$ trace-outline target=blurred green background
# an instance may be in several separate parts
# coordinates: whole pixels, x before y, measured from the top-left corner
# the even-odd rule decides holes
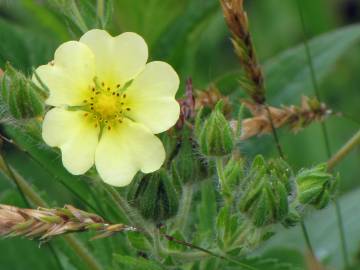
[[[216,83],[223,93],[231,95],[234,106],[238,107],[240,97],[245,96],[238,87],[236,80],[240,68],[232,48],[218,0],[116,0],[105,9],[103,22],[96,19],[95,1],[76,1],[88,29],[100,27],[105,24],[108,31],[114,35],[127,31],[134,31],[144,36],[149,45],[151,58],[170,62],[179,72],[183,87],[185,79],[192,76],[196,89],[206,89],[209,84]],[[331,149],[334,153],[358,130],[360,121],[360,24],[360,4],[359,0],[300,0],[304,13],[308,38],[316,38],[311,43],[315,66],[323,101],[336,112],[341,112],[344,116],[334,116],[327,120]],[[264,64],[269,103],[273,105],[299,104],[302,94],[313,95],[304,47],[293,48],[302,44],[303,36],[297,1],[293,0],[245,0],[251,31],[260,61]],[[30,76],[32,69],[51,60],[55,50],[61,43],[70,39],[79,39],[82,31],[72,19],[70,10],[58,8],[57,3],[68,1],[22,0],[0,0],[0,68],[8,61],[18,69]],[[319,123],[311,126],[295,135],[284,129],[280,131],[280,139],[290,164],[297,169],[328,160]],[[6,153],[13,166],[41,191],[55,206],[76,201],[59,182],[49,180],[50,175],[41,169],[39,164],[14,148],[8,147]],[[347,218],[359,213],[360,207],[360,154],[357,148],[337,168],[341,176],[340,188]],[[21,240],[0,242],[0,269],[4,265],[12,265],[11,269],[24,269],[20,263],[16,264],[19,248],[28,256],[27,263],[34,266],[37,257],[42,258],[46,249],[37,249],[33,243]],[[250,157],[258,153],[271,157],[277,155],[270,135],[243,142],[241,148],[244,154]],[[358,251],[360,236],[360,216],[346,223],[347,235],[350,239],[353,233],[358,234],[356,238],[349,240],[353,255]],[[312,235],[318,236],[325,221],[334,225],[332,209],[327,209],[318,216],[309,219],[315,230],[311,230]],[[0,181],[0,202],[16,203],[15,188]],[[293,241],[298,248],[297,243],[302,241],[300,235],[292,231],[275,240],[275,246]],[[355,25],[343,31],[318,38],[318,36],[351,25]],[[337,254],[337,259],[331,263],[338,267],[341,256]],[[332,257],[333,253],[326,251],[322,258]],[[330,242],[335,248],[337,244],[330,238]],[[269,243],[272,254],[277,254]],[[330,243],[318,243],[325,246]],[[46,267],[36,269],[51,269]]]

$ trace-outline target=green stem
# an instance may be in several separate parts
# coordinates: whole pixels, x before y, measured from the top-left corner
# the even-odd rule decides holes
[[[266,104],[265,103],[265,108],[267,112],[269,121],[270,121],[271,129],[273,135],[274,141],[275,143],[280,157],[284,159],[284,155],[280,142],[276,129],[274,125],[274,124],[270,110],[268,105]]]
[[[316,258],[314,252],[313,248],[311,244],[309,235],[305,224],[304,221],[301,221],[301,226],[302,232],[304,236],[304,238],[306,242],[307,247],[313,257]]]
[[[226,201],[229,206],[230,206],[233,200],[233,198],[231,190],[230,191],[229,187],[226,182],[226,177],[224,171],[223,162],[223,158],[219,157],[217,157],[216,160],[216,168],[218,176],[222,194]]]
[[[340,205],[338,200],[334,198],[334,202],[335,208],[338,224],[339,231],[341,243],[342,247],[344,264],[346,268],[347,269],[348,269],[350,265],[348,257],[348,256],[345,255],[348,254],[348,250],[347,249],[345,233],[344,224],[342,221],[343,220],[342,217]]]
[[[311,53],[309,44],[308,43],[306,29],[304,16],[301,4],[300,5],[300,0],[297,0],[298,7],[303,33],[304,38],[303,39],[304,43],[309,66],[310,67],[310,71],[314,92],[320,103],[321,99],[320,93],[319,86],[316,78],[314,65]],[[349,267],[349,263],[346,245],[345,235],[342,216],[341,214],[341,210],[338,203],[337,198],[334,198],[335,207],[337,215],[336,214],[339,227],[339,231],[342,249],[342,254],[345,267],[347,268]],[[331,156],[331,151],[329,137],[327,129],[325,122],[321,122],[321,128],[324,140],[326,150],[328,158],[332,157]]]
[[[182,198],[181,198],[179,211],[176,218],[175,227],[179,229],[182,233],[185,229],[189,218],[189,214],[191,207],[193,196],[194,190],[194,186],[191,184],[185,184],[183,187],[182,194]]]
[[[333,170],[335,166],[347,156],[356,146],[360,145],[360,130],[332,157],[328,162],[328,169],[329,171]],[[348,256],[347,257],[348,252],[346,242],[346,238],[345,234],[344,225],[342,221],[342,217],[340,205],[337,199],[336,198],[333,200],[334,204],[337,218],[341,243],[341,245],[343,257],[345,267],[348,268],[350,264]]]
[[[2,165],[6,165],[0,167],[6,175],[14,181],[18,186],[21,191],[28,199],[31,204],[44,208],[48,207],[47,203],[45,202],[23,178],[12,169],[2,155],[0,155]],[[85,246],[72,235],[65,235],[64,239],[67,243],[74,251],[85,263],[88,267],[88,269],[95,270],[104,270],[101,266],[89,252]]]
[[[341,161],[356,147],[360,145],[360,129],[338,152],[334,154],[327,164],[328,164],[328,169],[329,171],[333,170],[336,165]]]
[[[102,0],[97,0],[97,15],[100,19],[103,24],[104,8],[104,1]]]
[[[73,19],[76,24],[83,33],[87,32],[88,31],[88,27],[87,27],[85,22],[81,14],[75,1],[71,1],[71,5],[70,8],[73,14]],[[66,13],[65,15],[67,15]]]

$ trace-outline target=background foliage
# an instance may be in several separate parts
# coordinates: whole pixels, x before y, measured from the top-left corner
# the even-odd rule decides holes
[[[151,58],[159,60],[164,60],[173,65],[180,75],[183,91],[186,78],[192,77],[195,87],[204,91],[210,84],[216,84],[223,93],[231,96],[235,105],[243,95],[235,80],[240,69],[231,44],[218,0],[122,0],[106,1],[102,19],[97,19],[96,1],[76,0],[84,21],[80,22],[59,4],[69,6],[70,1],[0,0],[0,66],[3,70],[7,62],[30,76],[33,68],[52,59],[53,53],[59,44],[70,39],[78,39],[83,27],[92,28],[105,26],[113,35],[126,31],[134,31],[144,36],[149,45]],[[320,82],[321,97],[328,106],[344,115],[331,117],[327,122],[332,152],[336,150],[359,128],[360,116],[359,104],[360,66],[360,3],[355,0],[303,0],[302,3],[317,76]],[[310,96],[313,91],[304,48],[301,44],[303,35],[296,1],[262,0],[246,1],[251,30],[258,56],[264,67],[268,99],[271,104],[299,104],[302,93]],[[49,148],[39,148],[39,140],[16,132],[16,128],[9,128],[5,131],[17,141],[21,149],[6,145],[5,155],[12,167],[45,197],[51,206],[60,206],[66,203],[71,203],[107,217],[110,221],[119,219],[110,200],[103,203],[95,200],[96,196],[105,196],[104,191],[84,177],[80,180],[64,171],[57,153]],[[60,269],[58,259],[65,269],[83,269],[83,265],[70,252],[66,252],[66,245],[60,237],[51,246],[45,242],[40,249],[38,243],[20,239],[0,240],[0,266],[5,269]],[[360,247],[359,186],[360,158],[359,149],[348,156],[337,168],[341,175],[340,190],[340,201],[342,206],[349,251],[353,262],[359,259]],[[294,136],[285,129],[280,131],[280,139],[289,162],[297,169],[328,160],[319,124],[314,124]],[[307,219],[310,235],[318,256],[324,262],[338,270],[341,264],[336,221],[332,207],[327,209],[309,215]],[[304,242],[298,228],[285,230],[279,228],[279,232],[256,253],[287,262],[301,269],[305,269],[304,258],[299,254],[305,254]],[[139,269],[139,261],[133,261],[127,236],[119,235],[108,239],[85,243],[107,269],[125,264],[128,269]],[[270,135],[241,142],[241,149],[249,158],[261,153],[268,157],[277,156]],[[0,173],[0,202],[24,206],[15,186]],[[205,217],[212,214],[204,201],[198,210]],[[149,265],[144,259],[142,269],[162,269],[156,265]],[[52,254],[54,247],[58,255],[57,260]],[[197,269],[211,269],[203,265]],[[198,226],[207,226],[206,220]],[[88,235],[82,235],[82,239],[89,239]]]

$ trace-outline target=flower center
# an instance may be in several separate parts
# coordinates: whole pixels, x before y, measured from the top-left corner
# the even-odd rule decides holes
[[[119,113],[119,108],[122,107],[117,96],[109,95],[105,93],[101,93],[94,101],[93,110],[105,119],[110,119],[117,115],[118,111]]]
[[[101,127],[105,127],[110,130],[112,126],[118,123],[122,123],[122,120],[125,112],[132,110],[127,105],[126,99],[126,95],[120,88],[120,83],[114,88],[107,86],[103,81],[100,85],[95,78],[95,86],[89,86],[90,90],[89,97],[88,99],[84,100],[84,105],[89,107],[89,113],[84,113],[86,118],[90,116],[95,122],[94,126],[97,127],[99,124]]]

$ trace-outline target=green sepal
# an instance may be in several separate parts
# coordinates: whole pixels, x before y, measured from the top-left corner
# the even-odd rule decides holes
[[[231,153],[234,147],[234,136],[232,131],[228,122],[225,118],[222,112],[222,103],[223,102],[219,101],[211,115],[204,121],[199,133],[197,131],[200,148],[201,153],[206,156],[223,156],[227,155]],[[196,125],[199,127],[199,124]]]
[[[177,213],[179,200],[178,195],[172,182],[172,180],[163,168],[158,171],[150,174],[137,176],[128,193],[128,198],[132,205],[138,209],[144,218],[156,222],[161,222],[173,216]]]

